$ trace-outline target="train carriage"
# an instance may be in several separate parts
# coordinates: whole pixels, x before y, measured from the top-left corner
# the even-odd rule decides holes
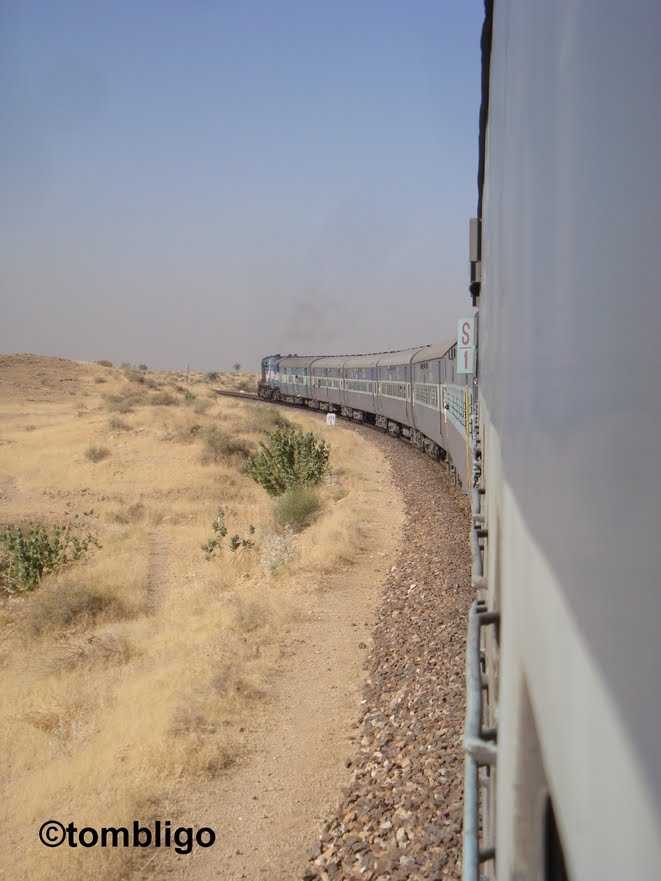
[[[324,408],[333,409],[341,407],[343,400],[342,394],[343,386],[342,366],[344,357],[323,356],[315,359],[311,366],[312,380],[312,397],[323,404]]]
[[[343,384],[343,403],[345,407],[360,414],[367,412],[374,415],[377,411],[378,389],[377,355],[351,355],[345,358],[342,366]]]
[[[310,367],[316,356],[283,356],[279,362],[279,382],[280,394],[284,397],[300,398],[304,399],[309,396],[310,386]]]
[[[378,381],[377,410],[378,415],[377,424],[381,424],[384,419],[403,428],[407,436],[413,426],[413,410],[411,396],[411,361],[421,347],[380,354],[377,359],[377,375]]]

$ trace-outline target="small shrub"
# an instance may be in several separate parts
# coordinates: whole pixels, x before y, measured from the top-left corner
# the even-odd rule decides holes
[[[105,447],[91,445],[84,454],[89,461],[96,463],[109,457],[111,453],[109,449]]]
[[[92,544],[98,547],[98,543],[92,534],[81,536],[72,531],[71,525],[48,528],[41,524],[29,524],[25,526],[14,525],[5,527],[0,533],[0,581],[8,592],[14,592],[34,589],[44,575],[54,572],[72,561],[81,559]]]
[[[200,434],[202,427],[198,422],[191,424],[186,424],[178,426],[164,434],[161,438],[166,441],[181,443],[189,443],[195,440]]]
[[[128,370],[132,369],[132,365],[128,362],[122,362],[120,366],[122,370]]]
[[[145,372],[148,370],[148,365],[143,363],[141,364],[139,364],[138,369]]]
[[[299,485],[291,488],[277,498],[274,507],[274,517],[277,524],[281,527],[290,527],[295,531],[300,531],[313,520],[320,507],[320,502],[317,494],[311,486]]]
[[[211,559],[214,554],[221,549],[223,538],[227,536],[228,531],[225,522],[223,509],[219,509],[215,518],[212,524],[213,536],[201,547],[205,552],[207,559]]]
[[[184,400],[187,402],[192,402],[196,400],[196,395],[192,392],[190,390],[186,389],[184,393]]]
[[[108,360],[103,359],[101,360],[97,360],[95,363],[100,366],[102,366],[108,368],[112,368],[113,366],[113,362]]]
[[[269,534],[260,542],[261,546],[260,562],[262,566],[267,572],[274,573],[294,558],[295,550],[293,531],[290,527],[286,527],[282,533],[273,533]]]
[[[193,412],[198,415],[204,415],[212,405],[210,400],[203,399],[196,402],[193,408]]]
[[[117,523],[124,525],[140,522],[144,517],[146,513],[146,509],[144,503],[138,502],[131,505],[127,509],[116,511],[112,516],[112,520]]]
[[[24,430],[28,432],[31,432],[36,430],[36,426],[33,424],[29,424],[25,426]]]
[[[138,370],[133,368],[125,369],[125,375],[127,379],[131,382],[138,384],[145,384],[145,377],[144,373]]]
[[[203,464],[216,463],[228,456],[235,455],[249,456],[251,448],[243,439],[235,437],[229,436],[218,427],[214,425],[208,428],[204,433],[205,446],[202,455],[202,460]]]
[[[109,420],[109,427],[111,431],[131,431],[131,425],[118,417],[114,417]]]
[[[262,406],[255,408],[250,408],[250,412],[245,414],[242,424],[242,429],[247,432],[252,432],[269,433],[280,428],[295,428],[294,424],[275,407]]]
[[[150,400],[153,405],[160,406],[173,406],[178,404],[178,401],[176,397],[167,391],[159,392],[153,395]]]
[[[270,495],[277,496],[282,494],[292,487],[298,485],[318,483],[327,470],[330,451],[328,444],[312,432],[306,433],[297,428],[282,428],[268,434],[268,444],[260,443],[261,450],[249,460],[245,468],[245,473],[265,488]]]
[[[94,382],[97,384],[103,384],[107,383],[107,378],[101,376],[97,376],[96,378],[95,376]]]
[[[210,382],[214,382],[218,381],[219,377],[219,373],[216,371],[209,371],[206,375],[206,380]]]
[[[106,405],[111,412],[118,412],[124,414],[132,412],[135,407],[143,405],[147,403],[148,399],[146,395],[143,391],[136,391],[126,390],[128,391],[110,395],[106,399]]]
[[[253,548],[255,544],[253,540],[245,538],[242,538],[239,534],[235,534],[230,538],[229,546],[231,551],[236,551],[240,548]]]
[[[86,585],[75,583],[50,586],[42,592],[38,592],[31,601],[28,611],[29,624],[36,635],[52,630],[62,629],[86,621],[93,622],[103,615],[116,618],[124,616],[126,612],[124,605],[118,598]]]

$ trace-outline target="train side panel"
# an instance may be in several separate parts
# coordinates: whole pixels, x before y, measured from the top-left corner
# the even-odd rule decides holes
[[[658,443],[661,432],[661,318],[658,275],[661,186],[659,170],[661,61],[661,6],[652,2],[592,4],[497,0],[494,11],[484,197],[480,310],[480,403],[488,533],[486,557],[489,605],[501,614],[501,645],[491,647],[489,663],[498,667],[497,874],[500,879],[543,876],[546,794],[550,795],[570,878],[622,878],[639,881],[655,877],[661,864],[660,651],[661,489]]]

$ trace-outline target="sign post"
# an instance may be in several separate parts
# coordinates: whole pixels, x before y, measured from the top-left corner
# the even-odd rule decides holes
[[[475,317],[459,320],[457,328],[457,339],[456,374],[473,374],[475,371]]]

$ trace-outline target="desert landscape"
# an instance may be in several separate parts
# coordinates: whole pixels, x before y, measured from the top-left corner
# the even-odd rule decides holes
[[[208,859],[236,859],[229,829],[242,804],[257,802],[255,762],[261,762],[260,773],[296,790],[275,800],[285,807],[264,836],[272,857],[282,860],[270,877],[284,877],[315,833],[321,815],[338,797],[359,702],[378,589],[397,552],[403,517],[402,499],[391,481],[386,456],[350,427],[328,427],[314,415],[217,395],[215,388],[253,390],[256,378],[248,373],[208,374],[169,371],[24,355],[0,356],[0,478],[2,678],[0,729],[4,746],[1,792],[5,878],[65,878],[216,877]],[[160,818],[191,825],[220,825],[217,846],[185,865],[163,850],[43,848],[36,839],[40,823],[52,817],[97,826]],[[272,498],[245,467],[271,433],[287,427],[311,431],[331,449],[327,469],[317,484]],[[295,828],[294,853],[270,846]],[[284,756],[270,760],[274,730]],[[249,847],[252,833],[240,825],[234,831]],[[304,763],[293,784],[288,761]]]

